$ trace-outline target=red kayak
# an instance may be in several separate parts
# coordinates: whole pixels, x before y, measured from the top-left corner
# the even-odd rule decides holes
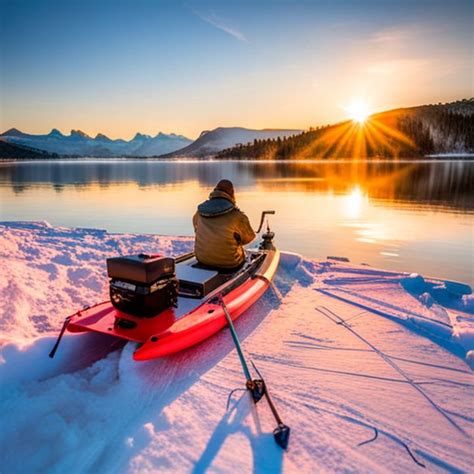
[[[184,278],[187,283],[187,292],[179,292],[176,307],[169,308],[154,317],[143,318],[124,313],[115,308],[110,301],[104,302],[80,311],[68,318],[65,328],[74,333],[90,331],[108,334],[140,344],[133,356],[136,361],[147,360],[169,355],[190,347],[203,341],[216,333],[227,325],[221,301],[221,297],[233,321],[261,297],[271,283],[279,264],[280,252],[271,245],[261,249],[248,251],[246,263],[240,270],[232,274],[219,274],[217,271],[200,266],[192,254],[176,258],[176,276],[179,282]],[[222,284],[200,298],[196,298],[189,290],[194,275],[197,284],[219,278]]]

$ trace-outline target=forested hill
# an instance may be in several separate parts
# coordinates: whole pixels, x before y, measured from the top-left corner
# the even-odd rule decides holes
[[[466,99],[452,103],[403,108],[374,114],[363,124],[347,121],[333,125],[314,128],[300,134],[284,138],[257,140],[248,144],[240,144],[220,152],[215,157],[222,159],[291,159],[375,157],[386,158],[413,157],[439,153],[474,153],[474,99]]]
[[[59,155],[55,153],[51,153],[26,146],[22,146],[10,143],[0,139],[0,159],[16,159],[20,158],[25,159],[45,159],[58,158]]]

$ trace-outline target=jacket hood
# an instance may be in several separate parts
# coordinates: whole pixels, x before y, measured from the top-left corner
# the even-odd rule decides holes
[[[222,215],[230,212],[235,209],[235,200],[228,194],[223,191],[219,190],[215,190],[210,193],[209,199],[198,206],[198,213],[203,217],[214,217]]]
[[[209,198],[210,200],[214,199],[219,198],[225,199],[231,202],[235,207],[236,202],[234,197],[224,191],[215,189],[210,193]]]

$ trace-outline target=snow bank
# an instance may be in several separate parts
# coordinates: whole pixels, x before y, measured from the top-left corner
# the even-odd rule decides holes
[[[474,298],[471,287],[463,283],[450,281],[443,281],[435,279],[426,279],[419,275],[412,274],[407,277],[401,279],[400,283],[407,291],[416,297],[425,307],[429,309],[433,319],[444,320],[447,324],[444,329],[442,337],[448,340],[449,338],[463,347],[467,355],[474,347]],[[468,358],[468,362],[472,363],[471,358]],[[419,317],[417,323],[421,325]],[[427,327],[426,320],[423,326]]]
[[[189,251],[193,245],[191,239],[186,237],[176,239],[146,235],[107,234],[105,230],[54,228],[43,222],[17,222],[13,224],[0,225],[0,254],[3,270],[0,274],[0,327],[2,331],[1,341],[17,340],[20,342],[42,334],[50,334],[56,330],[67,315],[94,301],[106,299],[108,295],[105,258],[119,254],[149,252],[153,251],[175,255]]]
[[[474,349],[474,313],[472,289],[469,285],[458,282],[427,278],[415,273],[410,274],[370,269],[365,266],[357,266],[345,267],[339,264],[337,272],[330,275],[319,283],[318,290],[326,294],[389,318],[395,319],[405,324],[412,324],[415,329],[425,332],[428,337],[433,337],[446,348],[457,354],[462,354],[471,363],[467,356],[468,352]]]
[[[263,402],[255,407],[244,392],[235,393],[229,412],[224,409],[229,390],[244,386],[240,366],[229,334],[225,330],[203,344],[174,356],[144,363],[134,363],[131,356],[135,347],[104,335],[66,335],[54,361],[47,357],[63,318],[81,306],[106,298],[105,258],[112,255],[143,252],[184,253],[192,247],[190,238],[141,235],[117,235],[94,229],[54,228],[45,223],[0,223],[0,323],[2,330],[0,357],[1,398],[0,465],[1,473],[32,472],[131,472],[283,472],[348,471],[369,472],[389,470],[412,472],[422,464],[433,471],[470,471],[473,424],[471,408],[473,376],[465,361],[473,361],[473,300],[467,285],[353,265],[339,258],[321,262],[304,259],[294,254],[284,254],[272,289],[236,322],[245,349],[262,371],[284,419],[293,428],[289,452],[281,452],[272,439],[274,420]]]

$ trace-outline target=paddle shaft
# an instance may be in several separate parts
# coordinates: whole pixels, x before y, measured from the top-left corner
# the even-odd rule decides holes
[[[273,435],[276,442],[282,449],[287,449],[290,433],[290,428],[284,424],[269,394],[264,381],[254,362],[251,360],[252,365],[257,373],[261,377],[258,379],[252,380],[250,372],[241,348],[240,342],[230,315],[221,294],[219,297],[219,302],[222,307],[241,363],[246,379],[246,387],[250,392],[255,403],[256,403],[264,396],[266,399],[273,415],[277,423],[277,427],[273,430]]]
[[[251,381],[251,375],[243,353],[239,339],[234,326],[233,322],[229,313],[226,305],[221,296],[219,300],[222,307],[233,339],[240,361],[247,381]]]

